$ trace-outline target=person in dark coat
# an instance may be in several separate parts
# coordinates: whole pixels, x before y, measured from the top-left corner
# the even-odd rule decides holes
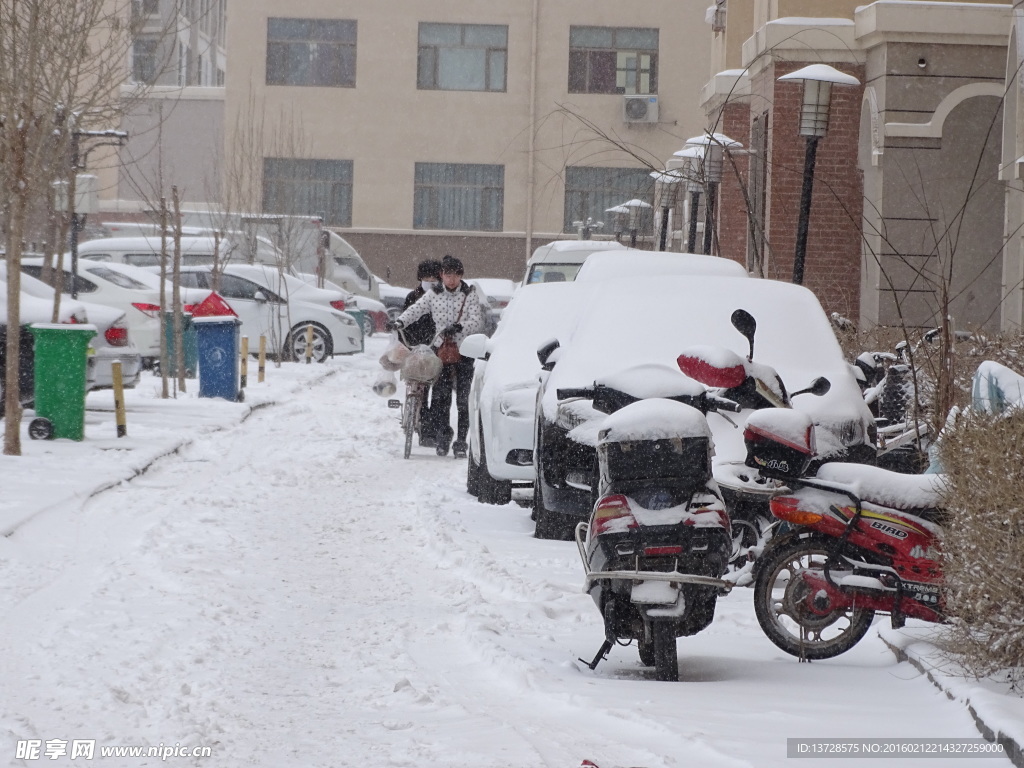
[[[414,304],[429,290],[438,284],[441,278],[441,262],[434,260],[425,260],[419,263],[416,276],[420,284],[407,295],[403,307],[403,311],[407,309]],[[403,332],[405,338],[410,346],[423,345],[431,345],[437,332],[431,314],[427,314],[404,327]]]
[[[440,282],[441,274],[441,263],[436,260],[424,260],[418,264],[416,276],[420,284],[407,295],[403,307],[403,311],[413,305],[427,292]],[[431,315],[427,314],[403,328],[402,338],[408,346],[431,345],[436,335],[435,323]],[[429,406],[430,394],[429,388],[420,404],[420,424],[419,445],[425,447],[436,447],[436,438],[432,431]]]
[[[403,328],[425,316],[432,317],[436,328],[441,330],[433,345],[436,349],[444,338],[451,338],[458,344],[469,335],[482,332],[484,328],[483,310],[476,289],[462,280],[464,269],[460,259],[447,255],[441,260],[441,283],[429,290],[391,325],[397,328]],[[466,458],[469,423],[469,395],[474,369],[474,359],[462,356],[457,362],[444,365],[440,377],[434,384],[429,413],[438,456],[446,456],[451,446],[455,458]],[[457,410],[457,432],[452,429],[450,411],[453,389],[455,394]]]

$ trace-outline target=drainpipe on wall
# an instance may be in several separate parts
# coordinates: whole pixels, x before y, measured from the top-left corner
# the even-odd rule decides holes
[[[539,21],[539,0],[533,0],[532,11],[531,52],[529,98],[529,123],[526,215],[525,234],[525,260],[528,262],[532,252],[533,222],[534,212],[535,162],[534,154],[535,148],[536,92]]]

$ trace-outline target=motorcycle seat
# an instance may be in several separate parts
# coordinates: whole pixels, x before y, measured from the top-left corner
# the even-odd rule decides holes
[[[937,474],[910,475],[862,464],[832,462],[822,465],[816,474],[818,479],[845,485],[863,501],[901,511],[928,520],[937,522],[942,518],[941,498],[946,476]]]

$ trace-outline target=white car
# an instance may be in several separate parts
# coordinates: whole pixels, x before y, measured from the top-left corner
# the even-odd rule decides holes
[[[630,248],[616,241],[574,240],[559,240],[539,246],[529,258],[523,284],[573,281],[586,258],[594,253],[612,251],[623,257],[623,262],[628,264],[627,259],[642,251],[640,249]]]
[[[576,281],[591,281],[628,278],[641,276],[657,278],[661,276],[682,274],[746,278],[750,275],[743,266],[737,262],[723,257],[688,253],[642,251],[629,253],[628,258],[624,259],[622,253],[613,250],[597,252],[588,255],[576,275]]]
[[[744,359],[748,354],[748,342],[730,322],[733,311],[744,308],[757,322],[755,361],[773,366],[791,391],[805,388],[820,375],[828,378],[832,388],[822,397],[804,395],[793,401],[793,407],[809,414],[814,422],[818,455],[873,457],[873,420],[826,317],[813,293],[801,286],[769,280],[665,274],[654,281],[645,278],[590,282],[597,290],[573,330],[560,336],[560,345],[548,359],[550,371],[541,385],[536,414],[535,508],[538,536],[562,535],[592,511],[594,448],[602,415],[586,399],[558,393],[592,387],[595,381],[647,363],[677,369],[677,356],[695,346],[723,348]],[[748,412],[736,415],[713,413],[707,417],[714,437],[714,473],[720,485],[737,485],[736,466],[741,466],[746,454],[741,426]],[[642,315],[657,332],[641,334],[622,317]]]
[[[300,272],[295,275],[308,284],[339,292],[345,296],[345,310],[354,309],[364,313],[362,329],[364,336],[369,336],[376,332],[384,331],[389,318],[385,304],[373,298],[349,292],[345,288],[330,280],[320,280],[315,274]]]
[[[516,282],[508,279],[498,278],[472,278],[465,281],[476,286],[487,297],[489,308],[497,322],[502,317],[504,309],[506,308],[518,286]]]
[[[142,369],[142,356],[133,342],[123,311],[106,306],[78,301],[61,296],[61,321],[68,322],[63,317],[73,315],[77,322],[87,322],[97,327],[97,334],[90,343],[95,351],[91,364],[90,388],[110,388],[113,384],[112,363],[119,360],[122,364],[122,379],[124,388],[132,388],[138,383]],[[32,303],[38,313],[43,306],[51,309],[44,314],[45,322],[50,322],[55,291],[52,287],[28,274],[22,274],[20,280],[22,292],[41,301]],[[0,263],[0,280],[6,281],[6,265]]]
[[[463,354],[477,359],[470,395],[470,423],[467,489],[485,503],[503,504],[510,500],[513,483],[530,484],[533,478],[534,416],[540,367],[536,349],[545,341],[569,331],[594,291],[594,286],[569,282],[522,286],[508,306],[492,339],[478,333],[466,338],[459,347]]]
[[[112,262],[97,262],[80,258],[76,286],[79,298],[119,310],[124,313],[132,338],[143,357],[144,366],[151,364],[160,357],[160,277],[152,272],[140,267]],[[182,305],[188,306],[200,302],[208,295],[209,291],[192,288],[181,288]],[[22,263],[22,272],[37,278],[42,276],[43,258],[25,258]],[[62,283],[62,292],[69,296],[72,292],[72,273],[65,267]],[[165,300],[169,306],[172,296],[172,286],[168,281],[165,287]]]
[[[276,268],[259,265],[240,265],[228,264],[221,275],[217,293],[225,298],[242,322],[241,333],[250,338],[250,349],[255,351],[259,336],[266,336],[269,353],[300,361],[305,356],[308,327],[313,329],[313,358],[319,363],[336,354],[351,354],[362,350],[362,330],[351,315],[344,312],[345,295],[338,292],[319,288],[291,275],[282,275]],[[211,266],[182,267],[181,278],[182,286],[213,290]]]

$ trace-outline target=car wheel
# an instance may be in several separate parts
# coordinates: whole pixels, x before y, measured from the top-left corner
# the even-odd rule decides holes
[[[486,453],[481,428],[480,443],[480,460],[478,480],[478,496],[481,503],[496,505],[504,505],[511,502],[511,481],[498,480],[492,477],[488,468]]]
[[[367,313],[362,316],[362,328],[364,336],[367,337],[371,336],[374,332],[374,322],[371,316]]]
[[[31,439],[36,440],[47,440],[52,439],[54,431],[52,422],[49,419],[38,417],[31,420],[28,426],[28,434]]]
[[[466,485],[467,493],[479,499],[480,495],[480,469],[474,460],[473,456],[470,454],[467,464],[467,480]]]
[[[313,328],[312,349],[312,359],[319,363],[325,362],[331,355],[333,351],[333,345],[329,332],[317,323],[298,323],[289,333],[286,343],[287,356],[294,361],[300,362],[305,360],[307,341],[307,328]]]

